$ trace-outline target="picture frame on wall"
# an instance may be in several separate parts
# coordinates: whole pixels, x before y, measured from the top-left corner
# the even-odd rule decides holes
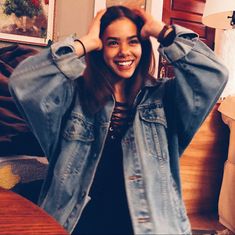
[[[133,0],[95,0],[94,11],[94,15],[96,15],[96,14],[99,10],[104,9],[110,6],[117,5],[127,4],[129,3],[133,5]],[[151,6],[151,0],[135,0],[134,3],[137,6],[146,10],[150,12]]]
[[[55,11],[55,0],[0,0],[0,41],[14,42],[19,43],[37,45],[43,46],[47,46],[50,41],[53,40],[54,19]]]

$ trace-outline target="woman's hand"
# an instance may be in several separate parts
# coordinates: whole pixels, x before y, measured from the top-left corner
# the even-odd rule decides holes
[[[107,10],[100,10],[96,15],[91,24],[89,28],[87,36],[90,37],[91,40],[93,40],[95,48],[93,49],[100,50],[102,49],[102,42],[100,38],[99,39],[100,27],[100,22],[101,18],[105,12]]]
[[[163,28],[165,24],[164,22],[156,20],[152,15],[144,10],[139,8],[134,8],[136,9],[132,9],[133,11],[143,19],[145,24],[144,25],[142,28],[141,33],[142,38],[148,38],[151,36],[157,38],[159,34]]]
[[[79,39],[81,40],[84,46],[85,46],[86,52],[89,52],[95,50],[101,50],[102,48],[102,42],[100,38],[99,39],[100,27],[100,20],[106,10],[100,10],[92,21],[87,34]],[[79,55],[77,56],[81,56],[83,54],[83,50],[82,45],[78,42],[76,43],[75,41],[76,53]]]

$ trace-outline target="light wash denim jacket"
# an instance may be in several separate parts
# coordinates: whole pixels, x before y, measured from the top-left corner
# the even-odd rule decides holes
[[[140,91],[135,100],[136,112],[133,123],[127,131],[122,140],[125,182],[129,208],[135,234],[191,234],[191,229],[182,199],[179,172],[179,158],[208,113],[217,101],[227,81],[227,70],[218,60],[210,49],[198,39],[197,33],[176,25],[176,37],[172,45],[159,48],[159,52],[174,66],[175,79],[159,79],[152,83],[146,80],[145,87]],[[10,80],[10,90],[18,106],[41,145],[50,162],[48,174],[41,193],[40,205],[60,223],[66,229],[71,232],[78,221],[83,209],[90,199],[89,192],[102,151],[110,123],[110,119],[114,105],[114,100],[110,99],[103,109],[93,116],[86,115],[82,110],[76,88],[78,78],[84,70],[84,65],[74,52],[73,39],[70,37],[63,42],[53,44],[51,49],[46,49],[37,55],[23,61],[15,70]],[[112,179],[109,180],[112,185]]]

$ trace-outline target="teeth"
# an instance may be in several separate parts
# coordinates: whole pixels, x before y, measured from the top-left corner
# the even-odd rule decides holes
[[[130,66],[132,63],[132,61],[120,61],[116,63],[120,66]]]

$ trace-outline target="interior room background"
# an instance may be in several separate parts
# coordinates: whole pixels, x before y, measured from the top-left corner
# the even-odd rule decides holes
[[[213,220],[209,220],[208,212],[217,221],[217,205],[223,171],[223,164],[227,156],[227,146],[228,142],[226,138],[228,134],[225,130],[219,113],[217,110],[219,104],[217,104],[199,132],[195,137],[191,145],[185,153],[181,163],[183,183],[183,192],[188,212],[194,214],[203,213],[208,215],[200,220],[194,220],[200,222],[200,226],[203,220],[205,229],[209,227],[209,222]],[[94,15],[94,11],[95,3],[104,1],[102,0],[56,0],[55,7],[55,15],[53,41],[58,41],[74,33],[79,37],[84,35],[87,31],[90,23]],[[215,38],[213,46],[217,54],[227,63],[234,61],[235,50],[234,41],[235,34],[230,32],[225,32],[222,30],[216,30]],[[151,0],[151,13],[158,19],[162,19],[163,13],[163,6],[170,0]],[[190,10],[190,2],[198,4],[198,8],[202,13],[197,13],[198,19],[202,16],[204,0],[183,0],[181,1],[175,1],[182,5],[186,8]],[[224,96],[235,92],[235,81],[230,80],[229,84],[233,84],[233,91],[230,89],[232,86],[227,86]],[[153,43],[156,59],[156,64],[158,64],[158,55],[157,50],[158,44],[155,39]],[[4,42],[0,40],[0,48],[13,44],[8,42]],[[28,45],[27,46],[35,48],[39,51],[45,47]],[[198,147],[202,142],[207,144],[204,150]],[[161,68],[155,71],[157,75],[162,67],[158,67]],[[192,192],[200,192],[200,195],[193,194]],[[218,161],[214,161],[213,158],[217,157]],[[234,69],[231,74],[235,74],[235,67]],[[189,182],[188,179],[192,179],[193,182]],[[201,180],[204,176],[206,180]],[[217,150],[216,154],[212,151]],[[192,221],[195,218],[191,217]],[[187,27],[187,21],[185,26]]]

